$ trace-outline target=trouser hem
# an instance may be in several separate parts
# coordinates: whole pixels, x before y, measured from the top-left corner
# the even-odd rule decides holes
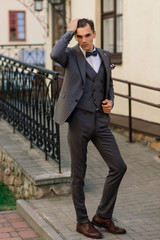
[[[77,223],[82,224],[89,222],[89,219],[88,218],[81,220],[77,219]]]

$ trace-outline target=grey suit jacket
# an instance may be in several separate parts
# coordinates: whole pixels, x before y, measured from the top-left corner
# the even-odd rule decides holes
[[[50,56],[54,61],[58,63],[65,68],[65,73],[62,88],[60,93],[59,98],[56,104],[54,119],[58,124],[63,124],[68,118],[76,106],[83,93],[85,84],[86,76],[86,60],[78,45],[72,48],[67,47],[70,41],[74,35],[74,31],[67,31],[62,37],[53,48]],[[97,50],[101,58],[107,72],[106,77],[106,98],[110,99],[110,100],[114,101],[114,95],[113,84],[111,76],[110,65],[110,53],[101,49],[97,48]]]

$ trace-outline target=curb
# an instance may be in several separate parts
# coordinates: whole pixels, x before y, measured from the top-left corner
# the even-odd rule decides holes
[[[17,200],[17,211],[26,221],[37,233],[42,239],[47,240],[64,240],[51,226],[44,221],[42,217],[40,217],[32,207],[24,200]]]

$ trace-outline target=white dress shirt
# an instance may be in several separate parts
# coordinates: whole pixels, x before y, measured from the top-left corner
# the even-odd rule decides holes
[[[84,50],[80,47],[81,50],[84,55],[84,56],[86,59],[88,63],[89,63],[96,73],[98,73],[101,63],[102,60],[101,59],[97,51],[97,56],[90,56],[86,58],[86,51]],[[94,47],[93,51],[94,51],[97,49]]]

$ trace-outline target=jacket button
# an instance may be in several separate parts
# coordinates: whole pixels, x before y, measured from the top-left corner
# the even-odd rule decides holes
[[[76,102],[78,102],[78,99],[76,99]]]

